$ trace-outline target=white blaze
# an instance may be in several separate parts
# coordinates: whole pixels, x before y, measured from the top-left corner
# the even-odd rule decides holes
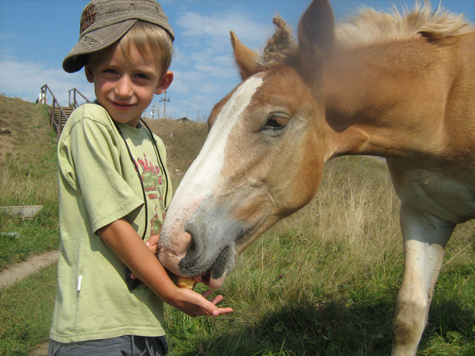
[[[258,77],[251,77],[240,85],[222,109],[211,129],[205,143],[198,156],[188,170],[178,188],[175,194],[167,214],[167,218],[163,227],[161,237],[162,243],[166,246],[171,247],[170,243],[175,246],[181,242],[173,241],[174,237],[174,233],[178,227],[176,224],[184,224],[190,219],[196,210],[210,192],[219,176],[224,163],[224,155],[226,143],[229,135],[233,128],[237,123],[240,116],[250,103],[252,98],[256,91],[263,83],[263,79]]]

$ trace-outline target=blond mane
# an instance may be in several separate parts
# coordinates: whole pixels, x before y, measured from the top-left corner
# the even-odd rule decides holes
[[[411,11],[404,7],[402,14],[395,5],[391,12],[382,12],[369,8],[364,7],[354,16],[345,22],[337,25],[335,30],[336,40],[336,48],[354,48],[397,41],[406,40],[423,37],[432,39],[436,38],[451,37],[461,35],[474,31],[474,27],[470,23],[466,21],[464,15],[458,15],[449,12],[440,7],[434,12],[429,2],[420,3],[419,0]]]
[[[336,24],[335,33],[336,42],[334,46],[336,50],[361,48],[367,46],[419,38],[423,37],[434,42],[475,31],[475,27],[465,19],[464,15],[453,14],[440,7],[434,11],[428,1],[417,1],[413,10],[404,8],[402,12],[395,7],[389,12],[384,12],[366,7],[360,9],[355,15],[344,22]],[[272,22],[277,26],[273,37],[269,39],[261,57],[260,63],[264,68],[268,68],[282,65],[298,51],[297,44],[293,41],[290,28],[280,16],[276,15]]]

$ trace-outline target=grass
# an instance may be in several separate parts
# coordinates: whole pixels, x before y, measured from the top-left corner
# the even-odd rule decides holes
[[[44,253],[42,252],[57,250],[59,246],[59,238],[58,209],[57,204],[50,202],[44,202],[42,210],[32,219],[23,219],[15,215],[5,214],[0,214],[0,220],[1,232],[13,232],[19,234],[16,236],[1,235],[0,239],[0,270],[2,270],[10,264],[26,260],[30,255]]]
[[[233,306],[235,313],[217,318],[191,318],[171,308],[166,309],[166,328],[173,356],[220,355],[264,356],[291,355],[386,355],[390,353],[395,301],[403,270],[402,245],[398,220],[399,202],[394,192],[384,163],[374,159],[355,157],[344,157],[328,163],[322,185],[314,200],[305,208],[278,224],[259,239],[238,258],[235,269],[219,292],[225,296],[224,306]],[[44,208],[34,220],[23,220],[13,216],[0,215],[1,231],[20,231],[20,238],[0,242],[0,261],[6,266],[31,254],[57,247],[57,207],[54,178],[55,174],[54,142],[48,144],[32,159],[32,153],[22,154],[19,149],[8,156],[17,160],[8,159],[2,163],[0,194],[2,204],[43,204]],[[446,251],[445,263],[437,284],[428,324],[417,355],[455,355],[466,356],[475,354],[475,283],[474,224],[468,223],[458,226]],[[56,280],[55,266],[43,270],[28,279],[0,291],[0,355],[28,355],[30,349],[47,338],[52,312]],[[169,166],[176,186],[207,136],[204,124],[163,120],[149,121],[152,130],[160,135],[167,146]],[[55,138],[51,128],[41,139],[44,145]],[[13,106],[24,105],[15,99],[9,99]],[[37,107],[28,103],[26,112]]]
[[[50,328],[56,291],[55,285],[57,276],[56,267],[54,264],[30,276],[16,284],[10,287],[0,290],[0,355],[28,355],[30,350],[34,348],[40,343],[46,340]]]

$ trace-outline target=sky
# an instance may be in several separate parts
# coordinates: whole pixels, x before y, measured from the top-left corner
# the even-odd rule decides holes
[[[229,32],[234,31],[242,43],[255,50],[262,50],[266,41],[273,34],[272,16],[278,13],[289,23],[295,33],[301,16],[311,0],[160,0],[161,4],[175,33],[174,54],[171,69],[176,77],[167,92],[167,102],[163,101],[165,96],[155,96],[150,107],[144,112],[144,116],[152,118],[152,106],[156,108],[153,118],[163,117],[166,102],[166,116],[177,119],[184,117],[197,121],[205,121],[216,103],[229,93],[241,81],[234,63]],[[91,101],[95,98],[92,84],[87,82],[83,70],[73,74],[66,73],[62,68],[62,61],[78,40],[80,15],[88,0],[0,0],[0,93],[10,97],[18,97],[34,103],[44,83],[49,86],[62,106],[68,105],[68,91],[75,87]],[[331,0],[337,22],[353,14],[354,10],[362,6],[367,6],[382,10],[389,10],[395,5],[399,8],[405,6],[412,8],[416,0]],[[442,0],[442,6],[451,12],[463,13],[470,22],[475,23],[475,0]],[[430,0],[434,9],[439,6],[440,0]]]

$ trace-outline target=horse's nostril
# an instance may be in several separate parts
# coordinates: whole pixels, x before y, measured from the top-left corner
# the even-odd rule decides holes
[[[211,278],[216,280],[232,269],[234,257],[234,241],[227,240],[226,236],[236,236],[235,230],[242,234],[243,228],[239,223],[233,224],[229,224],[227,220],[217,215],[212,219],[203,219],[204,210],[200,210],[194,214],[192,219],[188,221],[184,227],[186,234],[186,245],[181,251],[181,259],[178,264],[179,275],[188,276],[197,276],[211,271]],[[216,225],[215,221],[221,222]]]
[[[196,266],[196,262],[200,257],[202,249],[200,241],[195,239],[193,234],[189,231],[186,232],[190,234],[191,238],[189,246],[185,256],[179,263],[179,267],[182,272],[187,275],[194,272],[195,266]]]

